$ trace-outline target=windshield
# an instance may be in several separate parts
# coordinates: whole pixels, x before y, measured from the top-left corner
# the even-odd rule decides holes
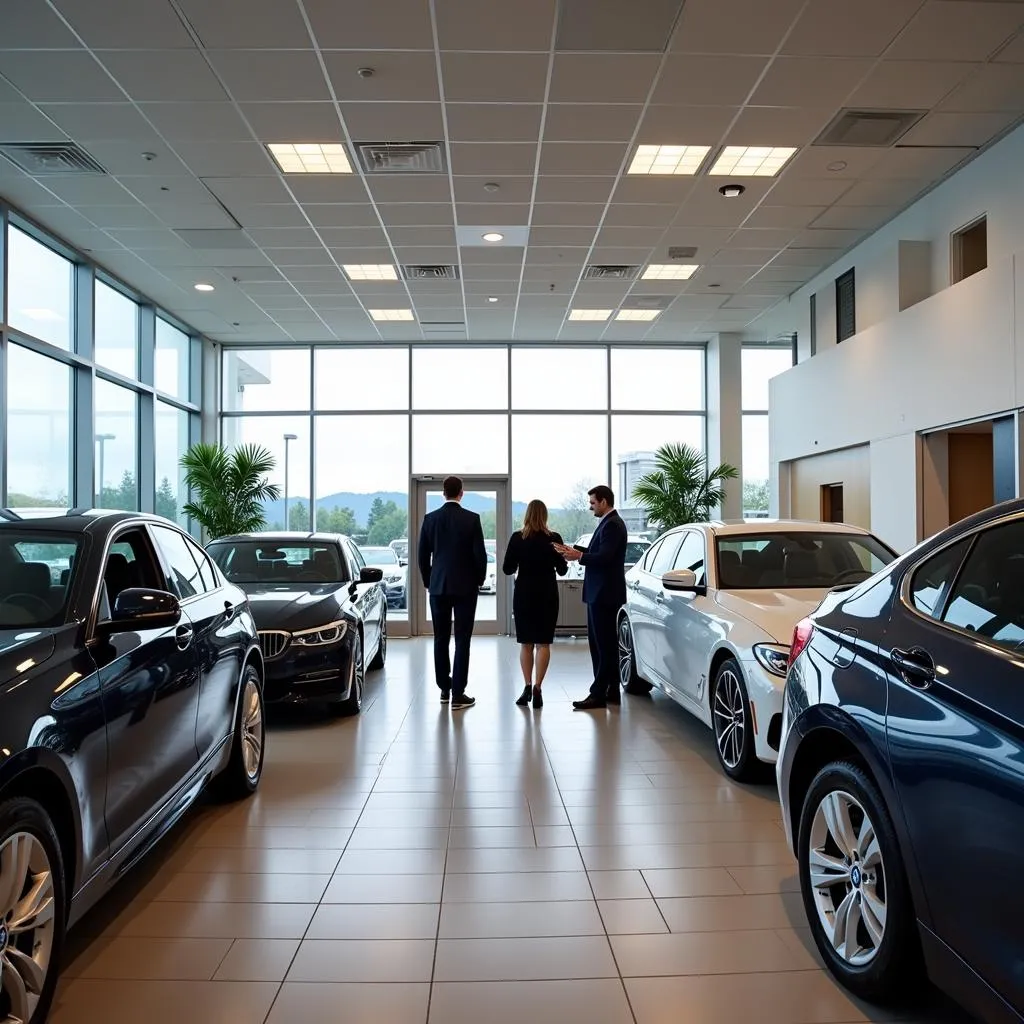
[[[635,565],[643,556],[646,551],[651,545],[646,542],[629,542],[627,545],[625,560],[625,565]]]
[[[367,565],[398,565],[398,559],[394,551],[388,547],[365,547],[360,549],[361,552]]]
[[[64,622],[72,567],[79,550],[79,537],[21,529],[2,529],[0,533],[0,629],[28,626],[55,626]]]
[[[806,532],[801,531],[725,536],[717,538],[719,589],[828,589],[841,584],[863,581],[893,561],[896,555],[873,536],[824,531]]]
[[[236,583],[307,584],[348,582],[348,575],[342,560],[339,548],[333,544],[304,543],[248,540],[213,544],[207,549],[230,582]]]

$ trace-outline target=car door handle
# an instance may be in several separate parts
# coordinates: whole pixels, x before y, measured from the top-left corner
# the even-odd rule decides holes
[[[915,648],[908,650],[893,648],[890,653],[890,658],[893,664],[908,684],[921,688],[928,688],[935,679],[935,670],[933,661],[926,651],[920,648]]]
[[[658,592],[654,599],[656,603],[660,604],[665,602],[665,597],[662,592]]]
[[[175,641],[180,650],[186,650],[193,638],[193,628],[188,625],[179,625],[175,632]]]

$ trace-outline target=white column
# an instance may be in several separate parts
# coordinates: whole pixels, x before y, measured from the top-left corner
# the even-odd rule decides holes
[[[221,370],[220,361],[221,346],[204,339],[202,343],[202,384],[200,402],[201,440],[206,443],[216,443],[220,440],[219,423],[219,416],[221,405]]]
[[[725,462],[737,468],[740,477],[726,483],[726,500],[719,514],[726,519],[742,518],[742,419],[741,364],[742,342],[739,335],[722,333],[714,337],[707,345],[707,415],[708,467],[712,468]]]

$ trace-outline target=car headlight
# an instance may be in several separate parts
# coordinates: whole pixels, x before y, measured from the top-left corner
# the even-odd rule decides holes
[[[326,625],[293,633],[292,642],[299,646],[309,647],[333,644],[343,639],[347,631],[347,623],[343,621],[337,621]]]
[[[769,644],[755,644],[752,649],[757,662],[769,673],[784,678],[787,673],[789,650],[788,646]]]
[[[400,575],[388,575],[386,578],[386,582],[392,584],[401,582],[402,578]]]

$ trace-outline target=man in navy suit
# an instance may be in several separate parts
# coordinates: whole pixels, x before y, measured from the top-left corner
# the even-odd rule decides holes
[[[418,541],[418,564],[425,588],[429,591],[434,637],[434,657],[436,682],[441,691],[441,703],[451,702],[452,709],[471,707],[476,700],[465,693],[468,677],[470,649],[479,589],[486,577],[487,557],[480,516],[462,507],[463,485],[459,477],[449,476],[443,482],[444,505],[424,517]],[[453,618],[455,643],[454,664],[450,659],[449,650]]]
[[[617,616],[626,599],[625,566],[628,532],[625,523],[614,507],[614,493],[606,485],[599,485],[588,492],[592,512],[600,521],[586,550],[582,552],[573,547],[555,546],[568,560],[577,560],[586,568],[582,598],[587,607],[588,636],[594,672],[594,680],[587,698],[572,703],[575,710],[591,710],[604,708],[609,704],[621,704],[617,652]]]

